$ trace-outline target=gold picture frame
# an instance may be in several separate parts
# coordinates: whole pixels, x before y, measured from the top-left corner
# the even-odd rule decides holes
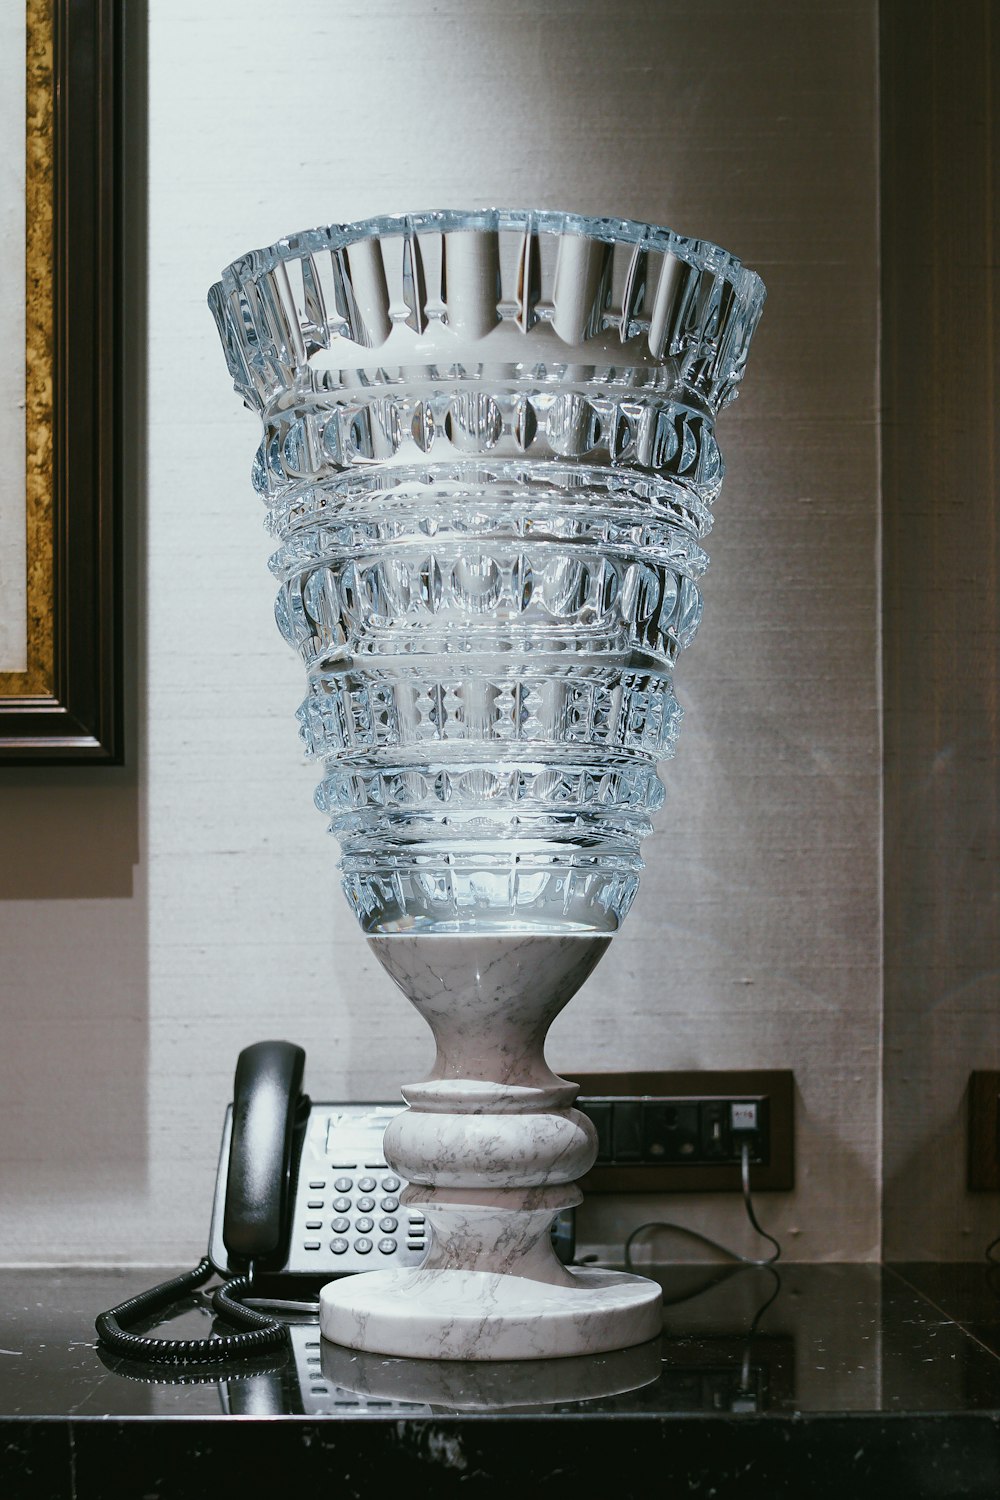
[[[25,148],[25,457],[27,633],[27,670],[0,674],[0,764],[122,763],[120,419],[119,390],[121,0],[27,0]]]

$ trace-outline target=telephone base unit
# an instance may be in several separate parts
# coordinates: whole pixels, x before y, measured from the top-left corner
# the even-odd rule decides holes
[[[313,1103],[304,1131],[295,1170],[283,1274],[320,1280],[365,1270],[391,1259],[413,1267],[423,1261],[428,1240],[423,1213],[402,1204],[401,1195],[406,1183],[387,1166],[381,1143],[387,1123],[403,1109],[402,1103]],[[230,1260],[223,1235],[227,1181],[225,1166],[230,1156],[233,1110],[231,1105],[226,1114],[220,1151],[220,1168],[208,1251],[216,1269],[225,1274]]]
[[[383,1153],[383,1138],[387,1124],[404,1110],[403,1102],[332,1103],[314,1101],[298,1141],[291,1186],[286,1241],[281,1269],[259,1271],[258,1281],[277,1294],[285,1277],[299,1278],[301,1289],[315,1290],[334,1278],[387,1266],[414,1268],[424,1261],[430,1239],[424,1213],[406,1201],[407,1182],[388,1166]],[[230,1273],[230,1257],[224,1234],[228,1174],[233,1128],[233,1105],[226,1110],[208,1251],[214,1268],[223,1276]],[[551,1233],[553,1248],[560,1262],[571,1260],[575,1249],[573,1209],[558,1214]]]

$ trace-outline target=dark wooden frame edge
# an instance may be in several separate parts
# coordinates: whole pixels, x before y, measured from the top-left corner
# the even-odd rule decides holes
[[[122,264],[120,159],[122,0],[54,0],[54,180],[55,368],[53,411],[53,602],[54,690],[51,697],[0,698],[0,765],[123,763],[122,508],[120,438],[120,300]]]

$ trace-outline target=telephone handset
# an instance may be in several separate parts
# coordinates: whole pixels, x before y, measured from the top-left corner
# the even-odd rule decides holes
[[[419,1266],[428,1245],[423,1214],[402,1207],[399,1196],[406,1185],[388,1166],[382,1154],[382,1138],[388,1122],[403,1104],[312,1104],[302,1090],[305,1056],[303,1049],[285,1041],[263,1041],[241,1051],[234,1078],[234,1096],[225,1118],[208,1253],[196,1268],[102,1314],[95,1324],[102,1343],[114,1352],[149,1362],[207,1362],[237,1354],[257,1354],[288,1345],[288,1328],[277,1319],[243,1305],[242,1298],[280,1292],[279,1278],[300,1277],[297,1291],[382,1262]],[[153,1338],[133,1331],[134,1325],[154,1318],[208,1281],[214,1270],[226,1281],[213,1295],[213,1307],[222,1319],[244,1330],[234,1335],[196,1340]]]
[[[279,1278],[297,1278],[299,1289],[385,1264],[418,1266],[428,1247],[424,1216],[401,1202],[406,1183],[384,1160],[382,1142],[387,1123],[404,1108],[402,1103],[312,1103],[302,1090],[305,1056],[303,1049],[285,1041],[263,1041],[247,1047],[238,1055],[233,1096],[224,1124],[208,1251],[198,1267],[100,1315],[96,1325],[102,1343],[117,1353],[148,1361],[202,1362],[288,1347],[288,1328],[275,1318],[243,1305],[242,1298],[275,1294]],[[158,1339],[131,1331],[131,1325],[150,1320],[209,1280],[214,1271],[227,1280],[213,1295],[213,1307],[223,1320],[244,1330],[233,1335],[199,1340]],[[560,1215],[552,1229],[554,1249],[567,1262],[575,1251],[572,1212]]]
[[[380,1264],[419,1266],[428,1244],[424,1214],[404,1207],[399,1197],[407,1184],[385,1161],[382,1141],[387,1124],[405,1107],[402,1103],[311,1103],[302,1096],[283,1105],[277,1084],[286,1083],[284,1058],[269,1051],[289,1044],[261,1043],[242,1052],[236,1074],[233,1103],[225,1117],[208,1253],[214,1267],[224,1275],[234,1264],[234,1252],[254,1255],[258,1273],[323,1281]],[[261,1246],[266,1240],[268,1251],[263,1260]]]
[[[305,1057],[303,1049],[290,1043],[267,1041],[249,1046],[239,1054],[234,1081],[234,1100],[227,1117],[227,1173],[219,1176],[224,1185],[222,1239],[228,1255],[223,1263],[211,1257],[217,1270],[226,1271],[233,1265],[248,1261],[262,1269],[265,1265],[284,1261],[288,1243],[290,1198],[294,1187],[298,1152],[309,1112],[309,1100],[302,1092]]]
[[[279,1320],[245,1305],[242,1299],[255,1293],[261,1273],[282,1269],[287,1255],[291,1196],[296,1178],[297,1154],[309,1114],[309,1101],[301,1090],[305,1058],[303,1049],[281,1040],[254,1044],[239,1055],[234,1083],[234,1099],[227,1121],[228,1134],[220,1236],[223,1248],[214,1258],[206,1254],[198,1266],[102,1313],[95,1322],[100,1342],[117,1354],[152,1362],[208,1362],[236,1355],[259,1354],[289,1347],[288,1329]],[[134,1325],[154,1319],[210,1280],[215,1270],[228,1278],[213,1294],[212,1305],[218,1316],[241,1331],[213,1338],[182,1340],[150,1337],[133,1331]]]

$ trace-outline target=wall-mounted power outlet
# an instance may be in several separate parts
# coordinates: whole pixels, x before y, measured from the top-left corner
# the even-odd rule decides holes
[[[581,1085],[576,1106],[590,1117],[598,1133],[598,1155],[594,1168],[580,1182],[585,1192],[692,1192],[740,1190],[742,1148],[748,1145],[753,1190],[790,1190],[794,1185],[794,1074],[786,1070],[732,1072],[679,1072],[567,1073]]]
[[[970,1191],[1000,1191],[1000,1071],[981,1070],[970,1073],[968,1093],[968,1163],[967,1186]]]

